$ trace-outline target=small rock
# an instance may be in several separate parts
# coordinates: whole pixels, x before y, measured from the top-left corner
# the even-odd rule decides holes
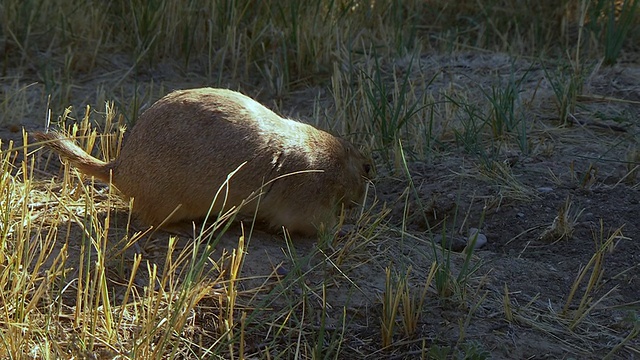
[[[443,238],[442,234],[438,234],[434,236],[433,241],[437,244],[441,246],[445,249],[450,249],[456,252],[462,252],[466,246],[466,240],[462,238],[449,235]]]
[[[521,212],[519,212],[515,215],[517,215],[517,217],[521,218],[525,217],[525,214]]]
[[[590,212],[589,213],[583,214],[581,218],[582,221],[594,221],[596,220],[594,214]]]
[[[480,233],[478,229],[474,228],[470,228],[469,230],[469,234],[467,242],[469,244],[473,243],[475,241],[474,245],[474,249],[478,249],[485,245],[487,242],[487,238],[484,234]]]
[[[541,187],[537,188],[538,191],[542,193],[545,193],[552,192],[554,189],[550,187]]]
[[[288,275],[289,274],[289,270],[282,265],[278,265],[276,268],[275,274],[279,277],[284,277]]]

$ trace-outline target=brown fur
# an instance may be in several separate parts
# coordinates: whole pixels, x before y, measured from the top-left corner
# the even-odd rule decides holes
[[[170,223],[204,219],[218,190],[233,171],[240,169],[230,178],[226,203],[223,208],[225,189],[218,196],[212,214],[240,205],[242,201],[253,195],[260,194],[258,218],[275,230],[283,226],[294,232],[312,236],[320,225],[331,227],[336,224],[337,213],[342,203],[348,207],[362,202],[371,166],[370,160],[348,142],[311,126],[281,117],[252,99],[237,92],[221,89],[204,88],[173,92],[159,100],[141,115],[116,160],[106,163],[94,158],[86,153],[73,142],[56,133],[39,133],[34,136],[59,153],[82,171],[108,183],[111,175],[113,183],[124,195],[134,198],[134,212],[146,223],[158,225],[177,209],[170,219]],[[258,201],[254,200],[240,209],[241,214],[253,217]]]

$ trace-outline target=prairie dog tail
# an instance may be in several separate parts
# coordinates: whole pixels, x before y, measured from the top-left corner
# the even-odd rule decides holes
[[[33,134],[35,140],[42,142],[46,146],[57,152],[60,156],[69,160],[71,164],[79,169],[83,173],[101,180],[108,183],[110,180],[110,172],[111,168],[110,164],[100,160],[92,156],[79,147],[75,142],[59,133],[55,132],[51,132],[45,133],[40,132]]]

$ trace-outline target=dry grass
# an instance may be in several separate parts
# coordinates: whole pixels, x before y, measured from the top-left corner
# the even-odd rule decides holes
[[[621,357],[639,353],[637,303],[619,304],[613,294],[622,289],[604,280],[627,281],[628,268],[611,279],[604,256],[625,238],[618,224],[602,224],[593,233],[596,251],[585,264],[575,264],[577,276],[560,300],[547,291],[528,298],[512,283],[492,284],[492,264],[470,251],[460,255],[433,243],[434,233],[456,237],[464,225],[482,228],[486,216],[509,205],[540,201],[542,185],[521,176],[525,161],[544,161],[571,144],[595,144],[559,172],[555,167],[539,177],[588,192],[610,185],[638,191],[638,134],[634,100],[622,99],[620,88],[637,86],[638,74],[623,78],[615,67],[637,60],[640,37],[639,1],[564,0],[560,1],[329,0],[261,2],[242,0],[69,1],[7,0],[0,3],[0,126],[5,130],[0,145],[0,358],[355,358],[384,356],[390,358],[487,358],[507,341],[497,335],[506,321],[509,331],[533,331],[558,345],[564,355]],[[371,183],[367,205],[350,219],[356,225],[346,234],[324,234],[312,247],[286,235],[270,251],[248,223],[238,232],[231,213],[190,241],[136,226],[128,207],[110,188],[94,183],[31,144],[21,128],[62,127],[88,151],[103,159],[115,159],[128,129],[149,104],[175,87],[218,86],[243,90],[281,113],[297,115],[350,139],[374,154],[381,177],[401,185],[396,192]],[[455,209],[441,209],[424,199],[429,179],[421,179],[415,168],[449,157],[464,158],[462,166],[443,170],[463,186],[476,184],[467,208],[464,195],[443,194]],[[545,233],[545,246],[556,247],[585,236],[577,230],[583,210],[567,198],[565,204],[550,205],[553,224]],[[509,241],[530,238],[520,255],[527,250],[546,214],[540,210],[536,223]],[[622,175],[608,173],[603,161],[623,166]],[[593,128],[617,131],[616,136],[602,140]],[[473,341],[490,333],[500,339],[487,345]],[[626,321],[610,320],[620,318],[620,306],[630,310]],[[498,330],[481,329],[483,323],[499,322]],[[485,188],[495,189],[494,193],[475,196]]]

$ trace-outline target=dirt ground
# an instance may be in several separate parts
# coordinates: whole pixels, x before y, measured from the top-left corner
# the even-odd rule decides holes
[[[528,74],[522,88],[526,121],[530,123],[527,153],[514,145],[497,146],[484,165],[481,158],[457,145],[455,123],[440,127],[440,146],[425,159],[408,153],[410,181],[402,168],[380,162],[369,199],[374,215],[388,208],[389,214],[356,249],[344,249],[344,242],[320,245],[317,239],[295,239],[289,248],[282,236],[256,232],[251,236],[242,275],[247,277],[245,289],[264,282],[283,287],[282,297],[295,298],[306,288],[318,290],[326,282],[327,328],[345,337],[339,358],[418,358],[425,343],[435,357],[448,351],[500,359],[602,358],[639,325],[627,317],[637,311],[640,297],[640,197],[639,176],[629,171],[640,164],[640,156],[637,152],[640,111],[640,68],[636,63],[595,70],[587,81],[571,124],[563,126],[557,118],[552,88],[541,66],[534,61],[499,55],[460,54],[426,56],[410,68],[398,62],[395,71],[418,71],[436,76],[433,82],[418,91],[430,92],[438,101],[446,88],[457,90],[470,101],[482,102],[482,89],[514,74]],[[381,297],[385,288],[385,267],[401,273],[411,266],[410,285],[420,291],[436,255],[443,254],[432,244],[433,237],[444,232],[448,238],[465,238],[469,228],[478,228],[487,238],[487,244],[476,251],[471,262],[479,266],[465,284],[464,297],[446,299],[429,290],[416,335],[406,339],[398,332],[396,345],[384,351],[380,350]],[[569,329],[570,315],[561,315],[579,271],[588,266],[599,244],[620,229],[602,261],[603,273],[589,300],[593,308],[575,328]],[[308,106],[322,90],[307,89],[282,100],[282,109],[307,121],[311,115]],[[44,112],[39,86],[32,86],[33,108],[20,124],[28,130],[42,129]],[[90,93],[103,78],[97,73],[75,90],[78,108],[94,100]],[[161,76],[164,89],[207,85],[169,71]],[[559,234],[545,235],[566,205],[570,232],[561,239]],[[614,358],[640,359],[640,340],[636,337],[619,349]],[[146,249],[148,260],[164,260],[165,235],[158,234],[152,242],[154,251]],[[233,249],[242,230],[237,225],[231,228],[218,247]],[[204,334],[213,314],[202,308],[195,321],[195,331]],[[13,123],[2,128],[0,138],[20,140]],[[340,266],[328,265],[326,254],[342,252],[347,255]],[[569,314],[576,310],[588,279],[582,281],[569,308]],[[260,344],[267,341],[256,333],[248,342],[250,351],[261,351]],[[514,316],[510,322],[505,315],[504,295],[507,287]],[[285,273],[301,271],[293,285],[277,277],[278,272]],[[453,274],[460,273],[465,254],[453,255]],[[317,310],[322,298],[314,291],[310,308]],[[39,176],[57,175],[55,167],[43,168]],[[279,297],[272,297],[271,307],[277,309]],[[358,233],[349,235],[357,245]],[[281,334],[283,345],[290,339]],[[240,301],[256,300],[248,295]]]

